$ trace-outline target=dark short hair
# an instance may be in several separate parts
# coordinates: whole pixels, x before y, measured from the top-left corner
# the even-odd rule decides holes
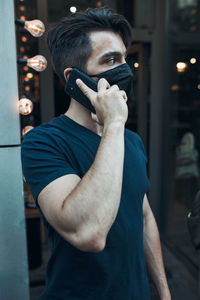
[[[63,73],[67,67],[75,67],[85,72],[87,68],[87,61],[92,52],[92,47],[89,36],[89,33],[95,31],[101,31],[106,30],[111,31],[120,35],[126,47],[128,47],[131,41],[131,27],[125,17],[116,13],[109,9],[105,8],[101,8],[99,9],[89,9],[84,12],[76,13],[62,19],[56,26],[49,30],[47,37],[48,44],[52,58],[52,64],[55,71],[62,81],[66,82]]]

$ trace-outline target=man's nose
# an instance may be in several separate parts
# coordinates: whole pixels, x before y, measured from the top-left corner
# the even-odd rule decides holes
[[[126,59],[124,57],[122,60],[122,64],[126,63]]]

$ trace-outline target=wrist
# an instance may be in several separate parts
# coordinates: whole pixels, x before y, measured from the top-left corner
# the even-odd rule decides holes
[[[103,129],[103,134],[108,133],[106,132],[114,133],[116,132],[117,133],[121,131],[125,132],[124,131],[125,126],[124,122],[120,121],[112,121],[106,124],[104,124]]]

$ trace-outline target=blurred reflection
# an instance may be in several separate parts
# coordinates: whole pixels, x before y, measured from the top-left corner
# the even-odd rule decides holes
[[[172,62],[171,83],[170,87],[171,93],[171,127],[170,138],[173,151],[171,154],[171,171],[170,179],[172,183],[170,205],[168,221],[168,232],[172,238],[173,242],[180,247],[181,251],[189,252],[189,243],[191,243],[187,228],[187,218],[188,214],[191,210],[195,196],[200,188],[200,115],[200,71],[199,50],[178,45],[174,48]],[[193,256],[194,262],[197,258]]]
[[[183,135],[179,145],[176,150],[176,172],[175,176],[176,180],[175,191],[176,195],[176,199],[182,203],[187,208],[191,209],[192,202],[198,190],[199,184],[199,177],[198,160],[199,154],[195,146],[195,140],[194,135],[190,132],[188,132]]]
[[[177,31],[195,32],[200,30],[200,23],[199,19],[200,9],[200,5],[199,1],[195,0],[178,0],[176,6],[176,8],[174,12],[174,29],[179,30]]]

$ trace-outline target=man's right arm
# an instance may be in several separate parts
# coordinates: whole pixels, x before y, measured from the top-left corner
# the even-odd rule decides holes
[[[74,246],[81,250],[86,251],[98,252],[104,249],[107,235],[116,217],[120,202],[123,172],[124,154],[124,125],[127,118],[127,107],[123,98],[124,94],[116,86],[106,89],[107,82],[101,79],[99,83],[99,94],[97,95],[83,84],[79,81],[79,86],[89,98],[97,111],[97,117],[104,123],[102,138],[93,163],[88,171],[81,180],[77,175],[66,175],[59,178],[47,185],[40,193],[38,199],[38,203],[47,220],[61,236]]]

